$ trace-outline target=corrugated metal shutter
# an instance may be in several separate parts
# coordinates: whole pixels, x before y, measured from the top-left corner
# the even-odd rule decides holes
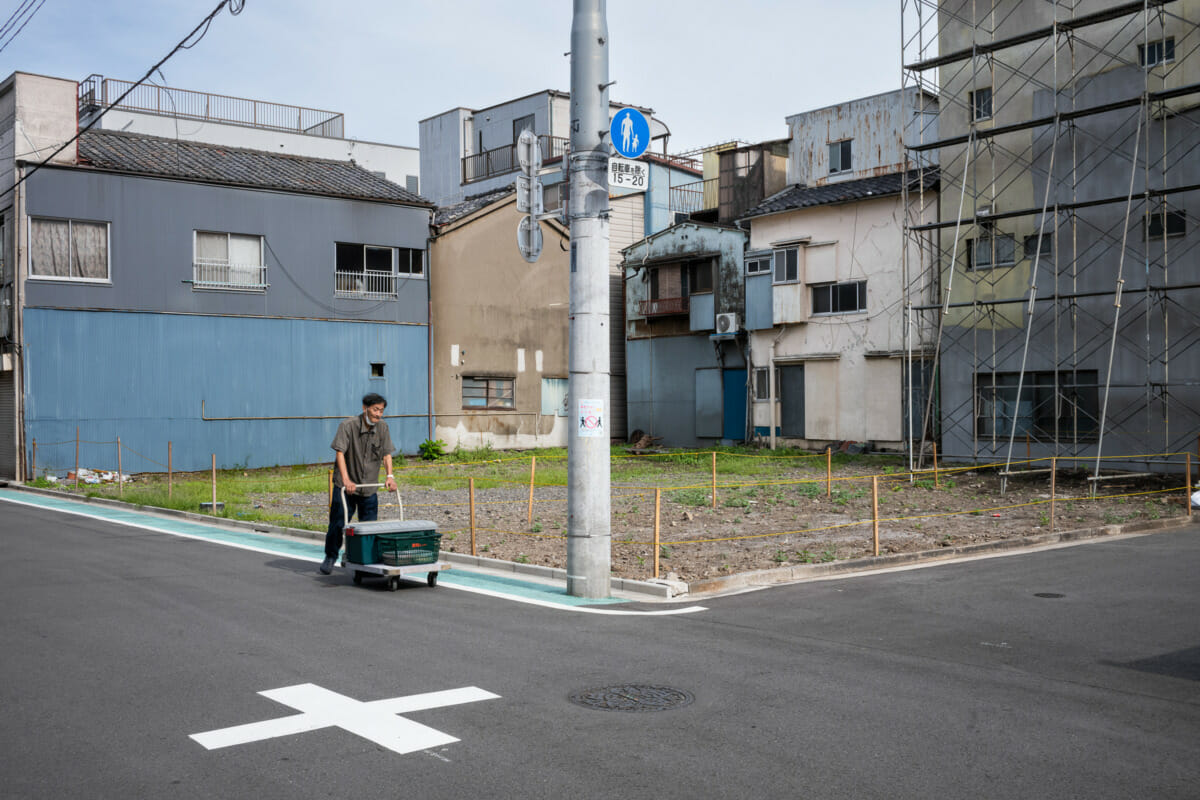
[[[627,423],[627,412],[625,340],[625,310],[624,275],[621,266],[623,249],[644,238],[644,195],[640,193],[614,198],[610,201],[610,317],[611,330],[610,349],[610,409],[611,437],[624,439],[628,436]]]
[[[15,479],[17,466],[16,429],[15,371],[0,372],[0,478]]]

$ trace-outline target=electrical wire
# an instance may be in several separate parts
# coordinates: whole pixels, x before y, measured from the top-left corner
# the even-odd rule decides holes
[[[27,7],[32,4],[36,0],[23,0],[19,7],[12,13],[8,19],[0,29],[0,38],[5,37],[12,28],[18,18],[23,15]]]
[[[41,0],[37,6],[27,15],[24,21],[16,31],[12,33],[4,44],[0,46],[0,52],[7,48],[7,47],[25,27],[45,2],[45,0]]]
[[[229,5],[232,16],[240,14],[244,6],[244,0],[223,0],[185,37],[165,56],[155,64],[137,81],[131,84],[128,89],[106,108],[98,112],[94,118],[48,157],[25,172],[12,186],[0,193],[0,199],[14,191],[32,175],[47,164],[55,157],[77,141],[81,135],[96,125],[109,109],[117,106],[139,86],[148,80],[157,70],[180,50],[193,46],[200,41],[206,33],[211,22],[220,11]],[[202,28],[204,32],[191,45],[187,44]]]

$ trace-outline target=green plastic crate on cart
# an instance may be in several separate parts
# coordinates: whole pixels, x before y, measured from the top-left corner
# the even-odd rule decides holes
[[[344,535],[346,559],[347,563],[366,564],[381,563],[383,539],[410,538],[418,540],[433,539],[433,556],[429,561],[436,561],[441,534],[436,533],[436,523],[426,520],[401,521],[397,520],[381,520],[366,522],[354,522],[344,528]],[[428,546],[418,549],[429,550]],[[430,563],[422,561],[409,563]]]
[[[441,533],[422,532],[404,534],[400,533],[380,534],[376,536],[376,546],[379,551],[379,562],[391,566],[404,566],[437,562],[440,546]]]

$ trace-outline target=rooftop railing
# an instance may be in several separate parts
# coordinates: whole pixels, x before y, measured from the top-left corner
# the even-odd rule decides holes
[[[344,115],[340,113],[208,93],[143,84],[135,87],[133,82],[92,75],[79,83],[78,103],[81,117],[101,109],[117,108],[189,119],[235,124],[264,129],[284,131],[331,138],[344,138]],[[117,99],[132,87],[132,91],[117,104]]]
[[[519,169],[515,143],[497,148],[462,157],[462,183],[467,184],[513,172]],[[566,155],[570,139],[539,134],[538,139],[541,147],[543,164],[560,159]]]

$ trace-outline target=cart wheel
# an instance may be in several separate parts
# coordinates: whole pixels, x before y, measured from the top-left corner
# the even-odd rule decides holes
[[[355,571],[353,578],[353,582],[357,585],[361,585],[363,580],[363,571]]]
[[[389,591],[395,591],[399,588],[400,582],[400,578],[397,576],[392,576],[388,581],[388,587]]]
[[[429,587],[435,587],[437,584],[439,573],[435,571],[432,571],[427,574],[427,582]]]

